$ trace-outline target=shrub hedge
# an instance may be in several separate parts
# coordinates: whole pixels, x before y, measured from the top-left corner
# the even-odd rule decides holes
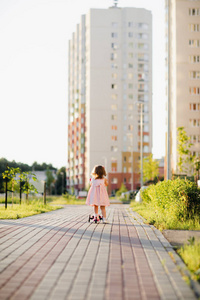
[[[194,182],[187,180],[179,179],[172,180],[164,181],[160,182],[155,185],[150,186],[141,193],[143,201],[148,205],[155,209],[158,214],[162,214],[163,217],[169,217],[173,219],[180,220],[185,220],[195,215],[200,214],[200,191]]]

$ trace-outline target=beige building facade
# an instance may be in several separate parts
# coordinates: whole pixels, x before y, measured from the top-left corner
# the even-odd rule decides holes
[[[150,12],[144,9],[112,7],[108,9],[91,9],[86,15],[82,16],[81,21],[69,42],[69,84],[68,107],[68,148],[67,189],[78,191],[88,187],[93,167],[98,164],[104,165],[108,173],[109,187],[110,194],[120,187],[122,182],[130,189],[139,186],[140,180],[140,171],[139,164],[140,156],[141,102],[143,110],[143,150],[144,156],[150,154],[152,147],[152,17]]]
[[[166,32],[166,49],[168,52],[166,63],[166,67],[169,67],[169,76],[166,76],[168,85],[169,101],[169,129],[170,133],[169,137],[170,143],[170,147],[169,151],[170,155],[170,160],[169,169],[170,177],[174,174],[180,173],[177,166],[178,161],[177,146],[177,127],[184,127],[193,144],[190,151],[197,156],[200,156],[200,1],[194,0],[166,0],[166,21],[167,25]]]

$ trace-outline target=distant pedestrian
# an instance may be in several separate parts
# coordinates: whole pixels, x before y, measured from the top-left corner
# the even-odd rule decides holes
[[[91,175],[92,175],[91,183],[90,184],[91,186],[86,200],[86,204],[94,207],[94,220],[96,224],[101,218],[104,224],[109,222],[106,219],[106,211],[105,207],[110,205],[109,199],[107,191],[106,186],[108,186],[108,182],[106,178],[105,179],[106,173],[105,169],[104,167],[100,165],[96,165],[92,171]],[[100,206],[102,214],[102,216],[98,216],[98,206]]]

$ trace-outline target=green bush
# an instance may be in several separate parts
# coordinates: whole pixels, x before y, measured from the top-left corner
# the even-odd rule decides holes
[[[116,196],[119,197],[121,196],[121,194],[128,191],[124,184],[122,182],[120,189],[116,192]]]
[[[180,220],[185,220],[192,217],[192,216],[200,213],[200,191],[194,183],[188,180],[178,179],[174,180],[171,180],[160,182],[158,184],[150,186],[145,190],[141,193],[143,201],[148,205],[151,205],[156,211],[164,217],[169,217],[173,219]]]

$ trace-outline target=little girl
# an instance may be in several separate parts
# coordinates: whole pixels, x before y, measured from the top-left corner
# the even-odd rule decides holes
[[[91,186],[86,200],[86,204],[92,206],[94,206],[94,218],[95,224],[98,220],[99,222],[98,210],[98,206],[100,206],[102,214],[102,217],[103,223],[108,223],[106,219],[106,211],[105,206],[109,206],[110,204],[108,194],[106,188],[107,185],[108,187],[108,182],[106,178],[103,176],[106,176],[106,172],[103,166],[97,165],[99,166],[95,166],[91,174],[92,175]]]

